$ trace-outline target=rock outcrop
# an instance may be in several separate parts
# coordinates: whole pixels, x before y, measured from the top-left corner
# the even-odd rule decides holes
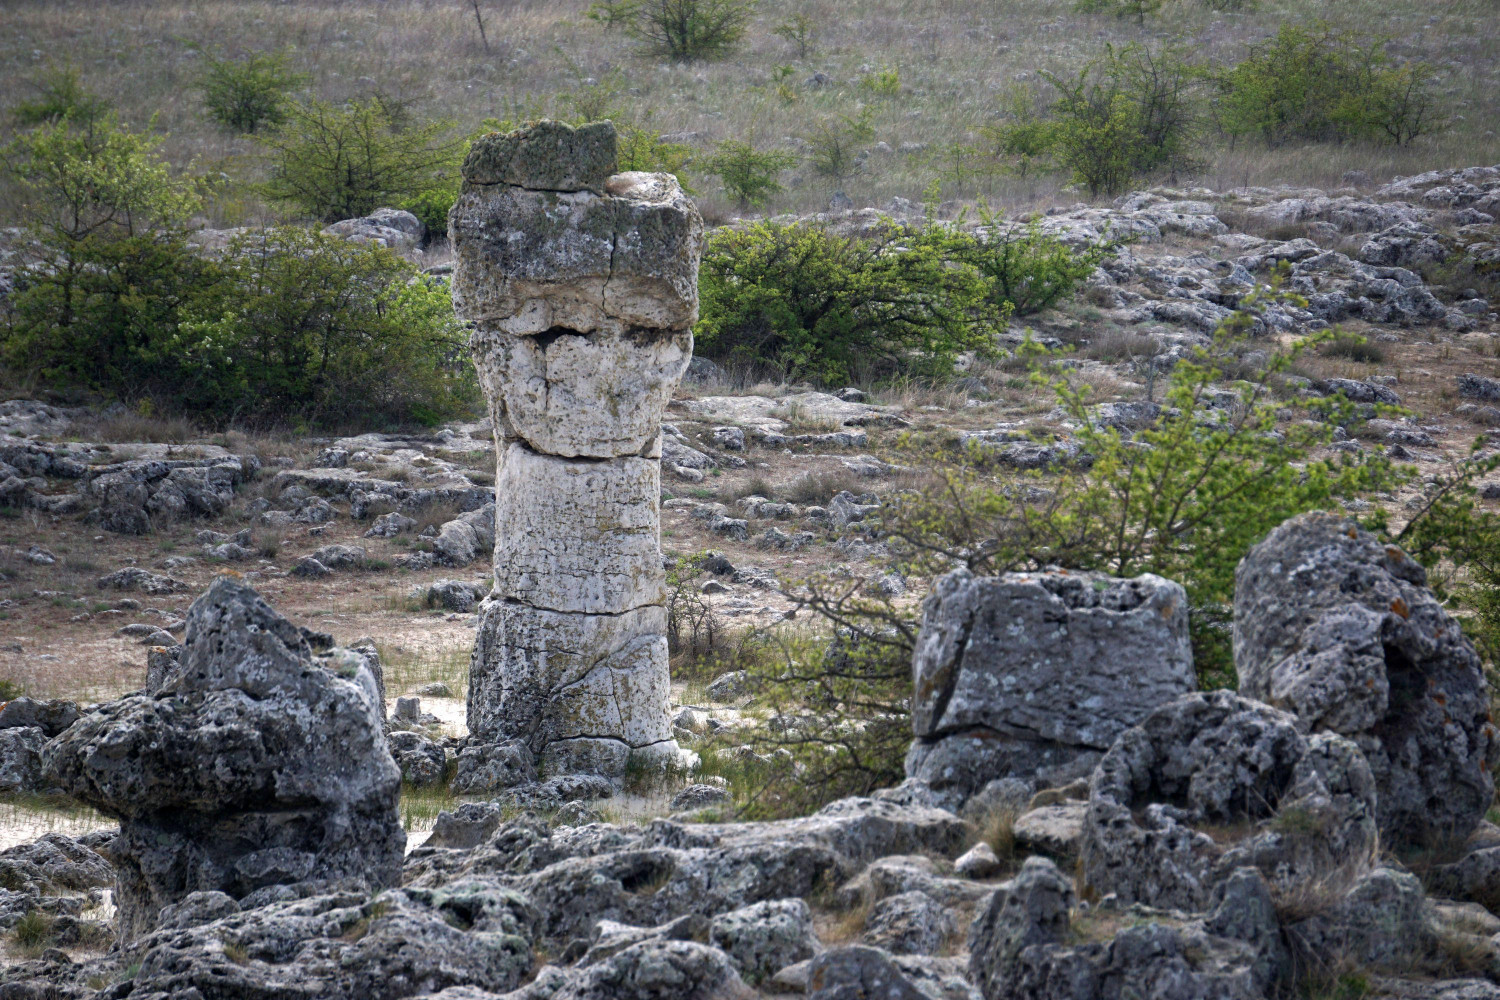
[[[157,688],[98,706],[44,748],[45,780],[122,822],[113,850],[118,872],[116,899],[121,939],[130,940],[152,929],[162,908],[198,891],[223,892],[236,900],[276,885],[352,877],[378,888],[398,882],[405,841],[397,808],[400,775],[384,741],[379,685],[362,654],[335,648],[316,657],[304,631],[278,615],[250,587],[223,575],[188,610],[186,637],[178,661],[157,680]]]
[[[1286,521],[1246,555],[1236,572],[1234,647],[1241,692],[1293,713],[1306,731],[1331,730],[1350,737],[1367,757],[1377,785],[1380,832],[1387,846],[1424,845],[1470,834],[1490,806],[1494,791],[1491,769],[1500,757],[1500,736],[1490,719],[1489,695],[1479,656],[1427,586],[1425,570],[1397,547],[1384,544],[1343,516],[1312,512]]]
[[[1332,734],[1302,735],[1293,716],[1227,691],[1191,694],[1159,709],[1120,737],[1094,772],[1083,830],[1081,861],[1087,884],[1100,893],[1156,907],[1203,911],[1237,869],[1258,868],[1284,909],[1297,909],[1300,894],[1312,891],[1336,897],[1373,868],[1377,843],[1375,786],[1366,761],[1350,741]]]
[[[450,215],[456,310],[475,327],[471,344],[491,413],[497,448],[495,589],[484,611],[472,664],[468,701],[468,729],[481,742],[523,741],[544,774],[595,773],[620,778],[631,755],[661,762],[680,753],[671,738],[664,605],[665,587],[659,540],[662,414],[691,356],[703,222],[670,174],[616,173],[615,129],[608,122],[576,129],[546,120],[510,134],[486,136],[475,143],[463,167],[464,188]]]
[[[1029,785],[1056,784],[1087,774],[1119,735],[1157,707],[1196,687],[1187,627],[1187,599],[1180,585],[1149,574],[1132,579],[1068,572],[1016,573],[984,579],[961,569],[939,579],[925,603],[920,637],[913,657],[915,741],[907,758],[907,775],[926,781],[949,807],[956,807],[994,781],[1017,779]]]

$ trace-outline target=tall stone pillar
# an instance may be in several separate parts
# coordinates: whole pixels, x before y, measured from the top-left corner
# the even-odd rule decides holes
[[[472,663],[467,707],[469,731],[482,741],[523,740],[546,775],[577,772],[621,777],[631,758],[656,763],[680,754],[671,737],[664,581],[659,535],[660,423],[666,406],[691,356],[703,231],[701,217],[670,174],[616,173],[616,134],[609,122],[580,128],[544,120],[508,134],[493,134],[476,141],[463,167],[463,190],[450,215],[455,309],[474,329],[471,346],[493,420],[497,446],[495,588],[483,612]]]

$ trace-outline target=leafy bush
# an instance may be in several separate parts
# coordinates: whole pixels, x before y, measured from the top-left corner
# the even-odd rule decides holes
[[[290,92],[306,79],[288,68],[286,56],[281,53],[257,53],[239,60],[209,57],[201,85],[206,109],[213,119],[227,129],[243,134],[252,134],[263,127],[280,125],[286,118],[285,106]]]
[[[468,411],[476,396],[474,377],[464,355],[465,337],[445,286],[419,278],[410,264],[379,244],[354,242],[297,227],[283,227],[243,235],[231,243],[219,260],[220,279],[212,293],[195,302],[182,346],[214,382],[215,413],[226,416],[262,413],[291,417],[316,425],[377,424],[391,421],[429,423]]]
[[[774,365],[789,375],[842,383],[857,375],[879,377],[898,372],[940,373],[949,369],[959,351],[987,349],[995,326],[1002,318],[988,300],[988,286],[974,267],[955,259],[954,247],[963,237],[935,226],[909,232],[891,223],[866,236],[840,236],[816,225],[761,222],[741,230],[721,230],[709,237],[700,275],[701,320],[695,331],[700,352],[711,358]]]
[[[702,167],[708,174],[719,177],[729,195],[735,198],[742,208],[764,204],[771,196],[783,190],[777,178],[780,172],[795,165],[798,161],[794,155],[776,151],[761,151],[748,143],[725,139],[717,145],[714,155]]]
[[[1423,63],[1393,64],[1380,42],[1364,43],[1351,34],[1339,32],[1322,23],[1307,26],[1287,22],[1275,36],[1218,77],[1220,126],[1231,136],[1256,135],[1270,148],[1298,140],[1343,142],[1361,138],[1407,144],[1446,125],[1433,92],[1434,71]]]
[[[858,154],[862,146],[875,136],[871,111],[867,107],[858,116],[840,115],[815,123],[811,132],[803,137],[809,146],[809,159],[816,173],[841,183],[859,169]]]
[[[1036,95],[1029,90],[1017,88],[1009,94],[1002,121],[982,125],[978,131],[989,141],[995,159],[1011,160],[1018,175],[1024,178],[1033,170],[1044,168],[1049,162],[1056,143],[1055,126],[1053,122],[1038,112]]]
[[[450,136],[449,122],[437,121],[409,128],[397,127],[383,103],[374,99],[339,107],[317,100],[286,105],[287,118],[281,128],[260,138],[270,160],[271,174],[264,187],[266,195],[302,214],[326,222],[363,216],[376,208],[419,198],[426,192],[455,185],[463,144]]]
[[[861,77],[860,84],[862,88],[879,97],[893,98],[900,95],[901,87],[899,70],[894,68],[880,70],[865,74]]]
[[[808,14],[798,13],[773,28],[773,34],[785,39],[796,47],[799,59],[807,59],[812,50],[817,32],[817,24]]]
[[[979,208],[981,225],[969,240],[957,244],[959,258],[973,267],[990,282],[989,298],[994,305],[1017,316],[1031,315],[1053,306],[1066,297],[1113,252],[1115,244],[1106,240],[1076,249],[1043,232],[1036,221],[1024,226],[1007,224],[982,202]]]
[[[108,101],[90,92],[83,86],[79,72],[72,65],[48,68],[29,84],[36,96],[18,103],[11,110],[17,126],[28,127],[43,124],[54,124],[66,118],[76,125],[84,126],[92,124],[109,114],[110,106]]]
[[[626,29],[653,54],[679,61],[705,60],[725,57],[739,42],[747,28],[757,0],[640,0],[627,14]]]
[[[1204,114],[1194,93],[1201,76],[1176,49],[1132,44],[1119,49],[1107,45],[1104,54],[1084,67],[1075,79],[1068,80],[1044,73],[1059,95],[1051,108],[1055,120],[1051,132],[1057,158],[1092,195],[1120,193],[1133,177],[1162,169],[1174,173],[1199,166],[1193,154],[1201,135]]]
[[[629,25],[635,15],[640,4],[640,0],[596,0],[585,10],[585,16],[603,26],[606,30]]]

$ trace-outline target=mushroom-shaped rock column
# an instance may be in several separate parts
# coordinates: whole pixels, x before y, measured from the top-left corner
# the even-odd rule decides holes
[[[609,122],[578,128],[544,120],[508,134],[491,134],[475,142],[463,166],[463,189],[450,215],[455,309],[473,328],[471,347],[490,408],[497,442],[495,588],[485,605],[472,661],[467,710],[470,733],[484,742],[524,741],[545,774],[592,773],[621,778],[632,758],[645,765],[676,761],[681,753],[671,736],[664,580],[659,536],[660,430],[664,410],[691,357],[703,232],[701,217],[670,174],[616,173],[616,134]]]

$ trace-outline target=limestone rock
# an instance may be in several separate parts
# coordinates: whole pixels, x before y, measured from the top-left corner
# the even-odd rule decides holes
[[[219,577],[189,611],[180,664],[152,694],[135,694],[99,706],[47,746],[42,757],[47,779],[93,807],[122,819],[122,830],[113,850],[120,871],[116,897],[122,939],[129,940],[151,929],[160,908],[196,890],[219,890],[238,898],[279,883],[356,876],[380,887],[398,881],[405,840],[397,810],[400,775],[385,745],[377,681],[359,655],[315,657],[302,631],[275,613],[252,589],[231,577]]]
[[[751,982],[764,980],[786,966],[812,957],[820,946],[813,929],[811,912],[803,899],[786,899],[761,902],[714,917],[709,928],[709,942],[729,955],[742,977]]]
[[[1013,776],[1033,779],[1042,768],[1055,768],[1086,754],[1103,752],[1124,731],[1152,710],[1196,686],[1187,629],[1187,601],[1181,586],[1148,574],[1131,580],[1065,572],[1019,573],[983,579],[961,569],[939,579],[924,605],[922,627],[913,658],[915,744],[907,772],[951,793],[957,805],[992,780]],[[972,757],[966,743],[974,738],[988,745],[976,767],[946,762],[937,745],[955,738],[958,757]]]
[[[466,184],[450,213],[450,231],[457,259],[453,276],[454,308],[484,331],[513,336],[533,336],[557,329],[581,333],[626,329],[688,330],[697,319],[697,272],[703,237],[702,220],[672,175],[629,173],[610,178],[607,193],[538,191],[511,186]]]
[[[1116,893],[1123,901],[1196,911],[1207,909],[1216,886],[1242,867],[1258,867],[1282,903],[1294,908],[1298,894],[1314,884],[1329,892],[1347,887],[1373,867],[1377,844],[1375,785],[1367,764],[1352,742],[1327,732],[1306,738],[1291,715],[1223,690],[1186,696],[1154,712],[1120,738],[1094,771],[1083,832],[1082,865],[1088,884],[1102,894]]]
[[[1271,906],[1249,906],[1226,919],[1218,911],[1197,922],[1168,917],[1143,922],[1139,913],[1120,914],[1124,928],[1105,941],[1073,944],[1070,911],[1075,901],[1071,883],[1048,859],[1030,858],[1015,879],[998,889],[970,930],[970,977],[986,1000],[1066,1000],[1137,995],[1165,1000],[1259,1000],[1269,994],[1278,965],[1266,959],[1267,950],[1278,947],[1280,930]]]
[[[649,605],[661,605],[666,583],[659,553],[660,462],[638,457],[606,461],[572,460],[539,454],[518,442],[505,450],[497,478],[497,518],[506,533],[496,550],[494,569],[497,596],[553,611],[617,615]]]
[[[1072,802],[1042,806],[1027,812],[1017,818],[1013,826],[1016,845],[1026,851],[1046,854],[1060,860],[1076,858],[1080,849],[1085,818],[1088,808],[1087,803]]]
[[[864,942],[896,954],[936,954],[945,941],[956,929],[946,907],[925,892],[909,891],[881,899],[874,904],[865,923]]]
[[[475,334],[474,349],[487,397],[492,401],[494,422],[504,438],[525,441],[533,450],[562,457],[609,458],[646,454],[657,448],[662,416],[692,352],[691,330],[634,329],[623,331],[579,332],[561,329],[543,335],[520,337],[503,334]]]
[[[600,736],[622,742],[625,747],[640,747],[672,738],[668,709],[670,685],[665,634],[665,609],[652,604],[617,615],[569,614],[496,601],[483,611],[470,676],[468,699],[470,732],[484,741],[520,739],[539,757],[553,741]]]
[[[1491,769],[1500,758],[1500,737],[1489,717],[1489,696],[1480,660],[1458,625],[1426,585],[1425,570],[1397,547],[1385,545],[1343,516],[1313,512],[1286,521],[1247,554],[1236,571],[1234,648],[1241,692],[1294,713],[1305,730],[1331,729],[1355,740],[1367,758],[1376,781],[1381,837],[1389,844],[1427,844],[1434,838],[1465,837],[1482,818],[1493,797]]]

